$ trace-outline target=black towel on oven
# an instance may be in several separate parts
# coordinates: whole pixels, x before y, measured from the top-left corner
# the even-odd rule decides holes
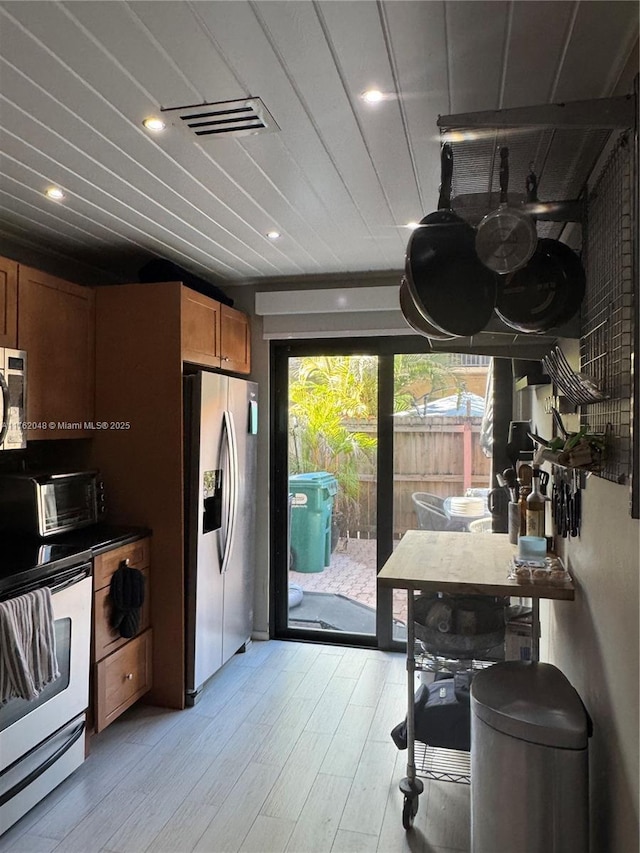
[[[143,573],[139,570],[122,563],[112,576],[110,584],[110,595],[112,607],[111,616],[111,626],[118,631],[123,638],[131,638],[137,633],[140,622],[140,613],[145,594]]]

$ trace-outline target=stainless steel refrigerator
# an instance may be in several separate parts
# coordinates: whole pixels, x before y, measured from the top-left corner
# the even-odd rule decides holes
[[[253,616],[253,585],[255,565],[255,520],[257,447],[258,389],[255,383],[214,373],[201,372],[184,377],[185,492],[186,676],[185,694],[187,705],[196,702],[204,684],[231,656],[244,647],[251,635]]]

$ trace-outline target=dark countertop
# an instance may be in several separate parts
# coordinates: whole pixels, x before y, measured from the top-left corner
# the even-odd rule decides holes
[[[26,585],[34,588],[48,578],[79,564],[88,562],[97,555],[151,535],[149,528],[120,525],[98,524],[61,535],[42,539],[5,533],[0,536],[0,599],[14,594]]]
[[[151,530],[147,528],[122,525],[114,525],[101,523],[63,534],[59,536],[51,537],[51,541],[77,548],[79,551],[90,550],[93,556],[151,535]]]

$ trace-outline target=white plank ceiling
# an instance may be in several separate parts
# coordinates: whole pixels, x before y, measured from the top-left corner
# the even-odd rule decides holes
[[[405,226],[436,207],[439,178],[438,115],[608,96],[613,90],[638,38],[638,3],[591,0],[584,2],[467,2],[314,0],[207,2],[1,2],[0,7],[0,253],[17,246],[77,262],[95,283],[129,279],[144,261],[163,256],[212,281],[238,283],[257,279],[401,269],[409,232]],[[277,131],[235,138],[192,136],[172,125],[160,136],[145,130],[141,120],[166,108],[259,96],[278,124]],[[387,95],[379,104],[365,104],[360,95],[372,87]],[[43,196],[48,186],[62,187],[65,199],[56,203]],[[273,242],[265,235],[274,229],[282,235]]]

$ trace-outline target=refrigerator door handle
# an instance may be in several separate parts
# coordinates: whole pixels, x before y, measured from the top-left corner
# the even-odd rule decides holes
[[[229,480],[229,507],[225,537],[225,542],[220,571],[222,575],[227,572],[235,536],[239,490],[238,455],[234,421],[232,412],[224,411],[224,430],[227,440],[230,473]]]

